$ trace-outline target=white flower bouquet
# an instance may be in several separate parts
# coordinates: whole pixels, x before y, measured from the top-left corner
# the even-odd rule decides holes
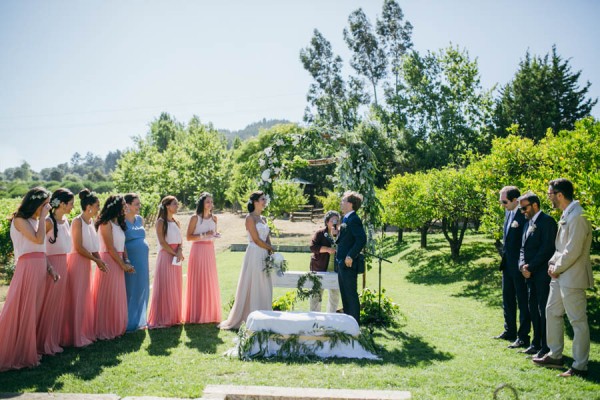
[[[265,262],[265,266],[263,270],[269,277],[271,271],[275,271],[281,277],[287,269],[287,262],[281,253],[273,253],[266,257]]]

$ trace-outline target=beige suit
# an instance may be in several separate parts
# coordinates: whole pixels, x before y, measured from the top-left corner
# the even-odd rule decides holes
[[[573,347],[573,357],[574,361],[572,367],[578,370],[587,370],[590,348],[590,336],[587,318],[587,302],[585,290],[592,287],[594,283],[590,257],[590,250],[592,239],[592,232],[591,225],[583,215],[583,210],[578,201],[574,201],[565,210],[559,222],[557,236],[555,242],[556,250],[549,262],[549,271],[560,276],[550,282],[550,292],[546,308],[547,326],[547,341],[553,358],[561,358],[564,346],[564,325],[563,318],[565,311],[574,330]]]

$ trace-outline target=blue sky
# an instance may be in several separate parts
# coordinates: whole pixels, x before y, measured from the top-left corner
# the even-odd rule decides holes
[[[74,152],[91,152],[104,156],[111,150],[124,149],[133,145],[131,137],[145,134],[151,121],[165,110],[184,123],[194,114],[218,128],[239,129],[264,117],[301,121],[306,102],[305,98],[311,79],[299,63],[299,50],[308,45],[315,28],[321,31],[346,62],[350,58],[341,34],[350,12],[361,6],[373,23],[380,13],[383,0],[225,0],[219,1],[187,0],[86,0],[1,0],[0,5],[0,171],[19,165],[24,159],[36,170],[68,161]],[[408,0],[399,2],[407,19],[414,25],[413,41],[418,51],[437,50],[452,43],[468,49],[471,57],[478,59],[483,86],[487,88],[510,81],[527,49],[536,56],[546,54],[555,43],[560,55],[569,59],[574,70],[583,70],[583,82],[590,80],[592,97],[600,97],[600,54],[598,45],[600,2],[589,0],[558,1]],[[593,116],[600,116],[600,106],[595,106]]]

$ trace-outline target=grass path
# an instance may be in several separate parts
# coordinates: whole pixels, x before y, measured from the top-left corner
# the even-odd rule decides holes
[[[206,384],[224,384],[367,389],[410,390],[416,399],[492,399],[495,388],[504,383],[509,384],[518,391],[520,399],[600,399],[600,352],[598,324],[592,321],[593,339],[589,378],[558,379],[555,371],[536,367],[521,354],[506,348],[507,342],[489,339],[502,330],[502,312],[500,308],[500,275],[496,268],[497,261],[492,244],[481,236],[468,236],[461,263],[449,262],[447,246],[440,235],[431,235],[429,251],[418,250],[418,236],[409,234],[404,237],[408,242],[397,248],[392,237],[386,241],[384,251],[395,263],[383,265],[383,285],[402,311],[400,326],[391,330],[374,332],[376,343],[382,347],[380,362],[352,360],[300,361],[283,362],[275,361],[243,362],[221,356],[231,346],[235,333],[218,331],[213,325],[198,325],[131,333],[115,341],[99,342],[80,350],[68,349],[61,355],[45,358],[39,368],[0,373],[0,392],[41,391],[107,393],[130,396],[200,397]],[[226,251],[217,254],[223,303],[233,296],[243,254]],[[308,254],[287,254],[291,269],[308,269]],[[368,273],[368,287],[377,287],[376,268]],[[598,296],[590,303],[597,317]],[[565,354],[571,354],[570,341],[566,342]],[[309,307],[305,301],[298,309],[305,310]],[[499,398],[512,398],[504,391]],[[276,289],[275,296],[284,293],[283,289]]]

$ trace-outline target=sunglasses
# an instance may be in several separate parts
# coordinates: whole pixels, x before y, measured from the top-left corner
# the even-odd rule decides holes
[[[501,203],[506,205],[507,204],[510,202],[506,200],[502,200]]]
[[[527,204],[525,205],[520,205],[518,208],[520,209],[518,210],[525,211],[531,206],[531,204]]]

